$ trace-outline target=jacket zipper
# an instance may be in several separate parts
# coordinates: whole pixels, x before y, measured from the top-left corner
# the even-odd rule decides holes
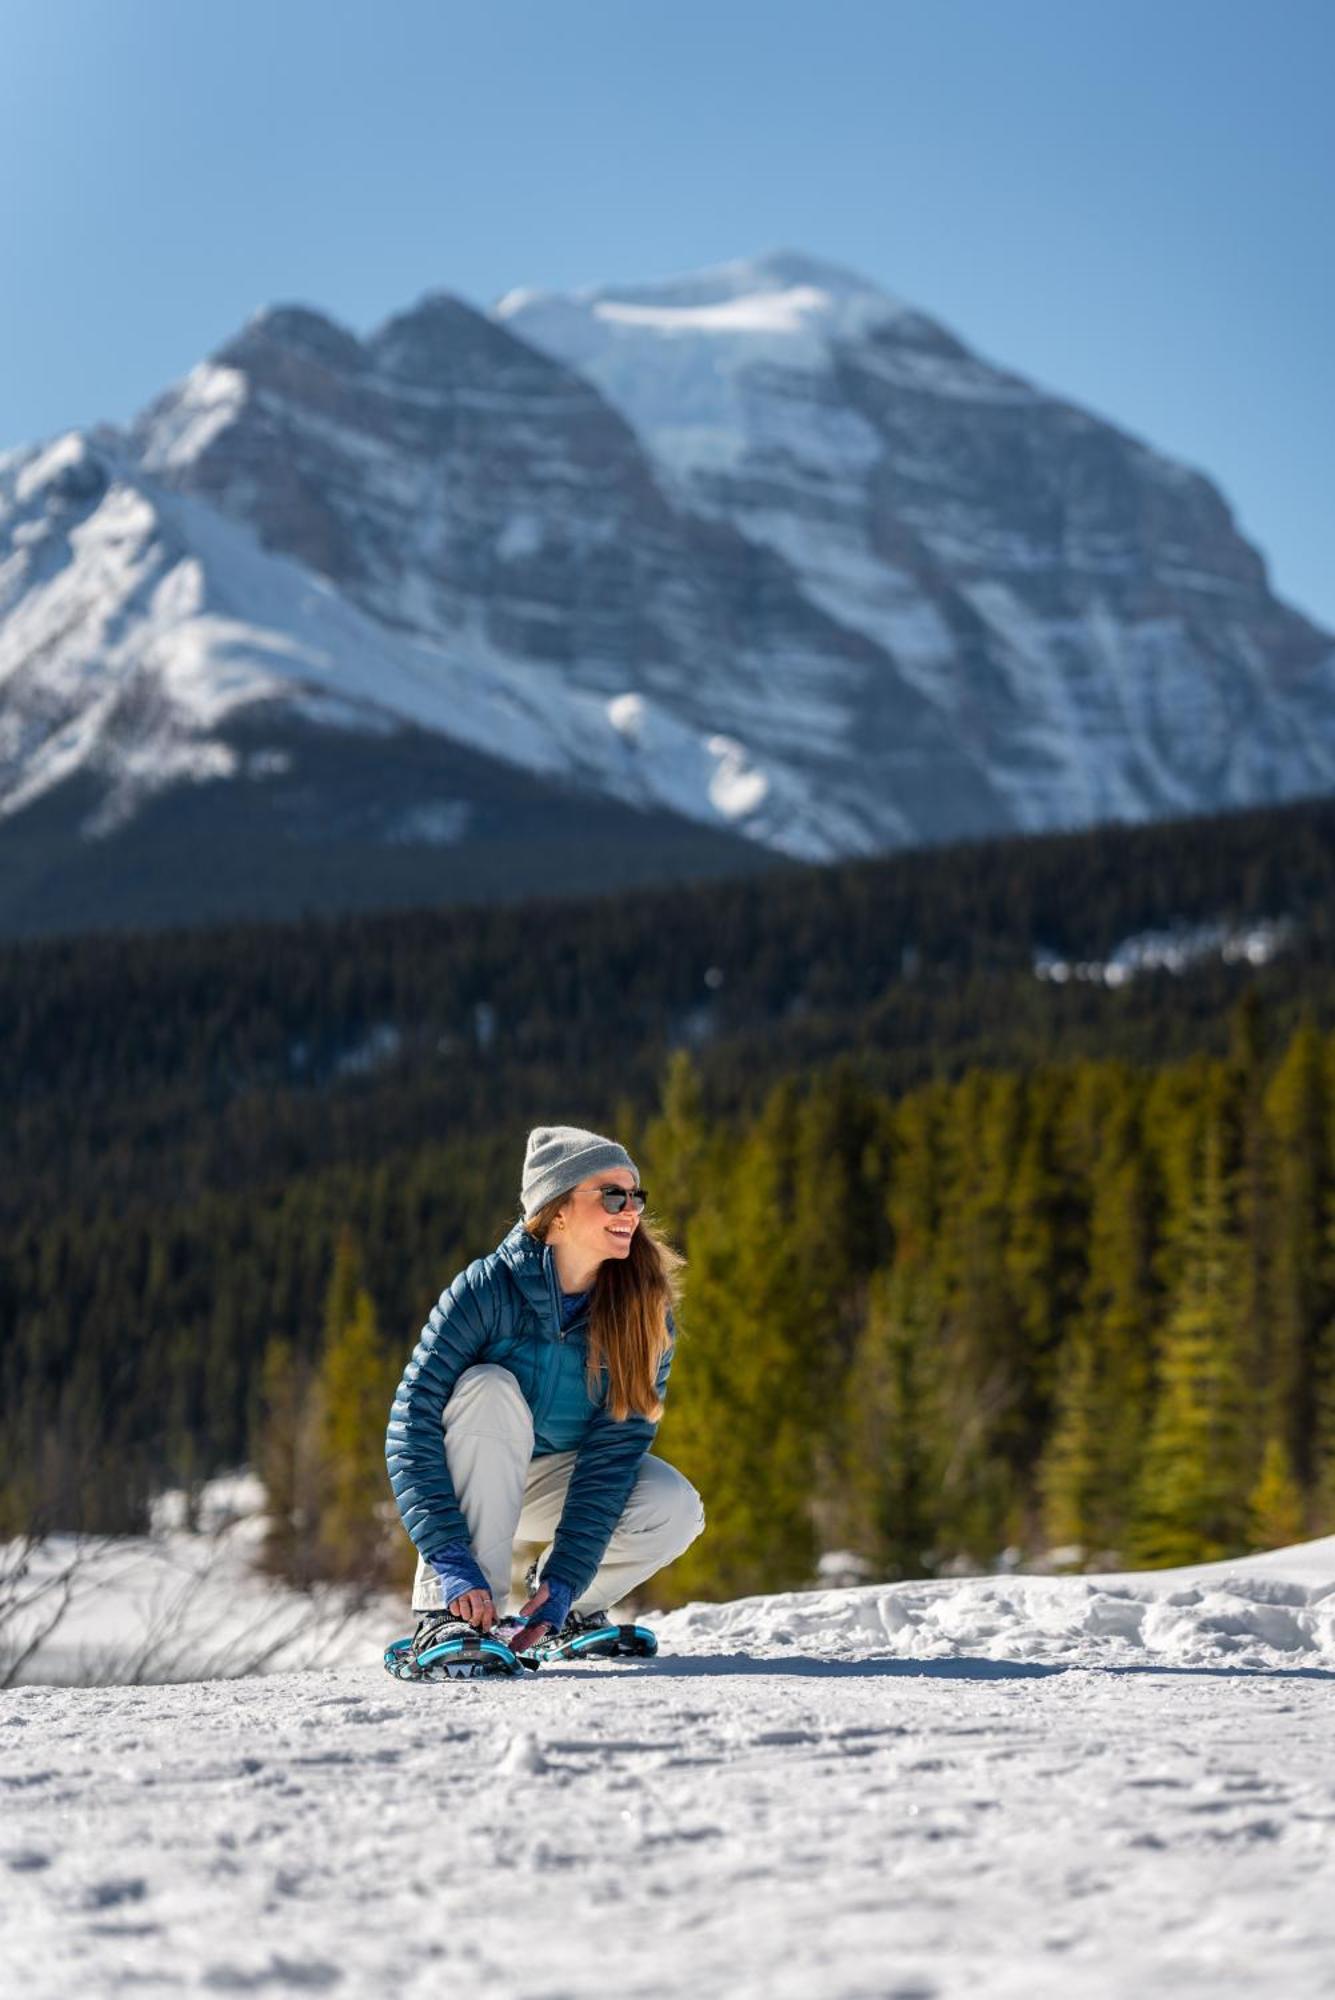
[[[564,1344],[564,1331],[561,1326],[561,1320],[555,1275],[554,1259],[549,1248],[544,1246],[543,1259],[558,1341]],[[560,1371],[559,1363],[554,1363],[547,1371],[547,1379],[539,1408],[534,1412],[533,1419],[535,1431],[544,1420],[554,1398]]]
[[[553,1314],[553,1322],[556,1328],[558,1340],[563,1342],[565,1337],[555,1272],[554,1260],[544,1246],[544,1259]]]

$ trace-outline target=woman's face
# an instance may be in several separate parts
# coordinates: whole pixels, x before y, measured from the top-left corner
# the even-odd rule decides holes
[[[592,1262],[609,1258],[624,1259],[629,1255],[631,1241],[640,1218],[629,1202],[617,1214],[608,1213],[601,1201],[601,1189],[613,1186],[631,1191],[637,1184],[631,1169],[613,1167],[602,1170],[578,1185],[564,1202],[554,1234],[582,1258]]]

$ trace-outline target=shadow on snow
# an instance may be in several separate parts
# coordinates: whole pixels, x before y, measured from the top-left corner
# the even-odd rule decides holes
[[[660,1656],[631,1665],[628,1661],[601,1668],[561,1664],[557,1669],[566,1677],[600,1678],[609,1671],[621,1677],[630,1672],[660,1676],[700,1677],[727,1674],[776,1675],[819,1677],[904,1677],[979,1681],[1047,1678],[1077,1672],[1112,1677],[1134,1675],[1274,1681],[1297,1679],[1335,1681],[1335,1670],[1318,1667],[1183,1666],[1150,1662],[1098,1665],[1004,1661],[968,1656],[928,1659],[894,1657],[841,1660],[802,1655],[772,1658],[733,1653],[684,1656]]]

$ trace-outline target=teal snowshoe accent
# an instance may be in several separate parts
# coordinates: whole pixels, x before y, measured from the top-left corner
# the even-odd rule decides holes
[[[544,1638],[517,1656],[524,1662],[542,1663],[578,1658],[651,1657],[658,1652],[658,1640],[651,1629],[638,1623],[615,1624],[601,1611],[582,1614],[572,1611],[559,1632],[546,1634]]]
[[[603,1609],[582,1613],[572,1609],[559,1633],[548,1632],[539,1644],[527,1648],[518,1656],[523,1663],[536,1665],[545,1661],[584,1657],[650,1657],[657,1653],[658,1641],[651,1629],[639,1624],[613,1624]],[[540,1581],[539,1561],[535,1559],[528,1568],[525,1581],[530,1598],[536,1594]],[[510,1625],[511,1633],[520,1627],[517,1621],[501,1621]]]
[[[522,1667],[536,1664],[521,1660],[501,1638],[482,1633],[478,1628],[447,1613],[427,1613],[412,1636],[393,1641],[383,1654],[385,1669],[393,1676],[402,1680],[435,1682],[444,1680],[519,1675]]]

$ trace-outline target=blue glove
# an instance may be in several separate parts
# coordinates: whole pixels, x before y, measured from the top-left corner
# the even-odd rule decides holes
[[[512,1645],[528,1643],[523,1636],[537,1625],[549,1625],[553,1631],[559,1631],[564,1624],[569,1613],[573,1596],[573,1587],[561,1578],[544,1574],[540,1581],[548,1586],[548,1598],[531,1614],[526,1625],[510,1639]]]
[[[454,1600],[474,1590],[483,1590],[491,1594],[491,1584],[480,1568],[468,1543],[454,1543],[433,1551],[426,1559],[429,1566],[434,1569],[441,1582],[446,1608]]]

